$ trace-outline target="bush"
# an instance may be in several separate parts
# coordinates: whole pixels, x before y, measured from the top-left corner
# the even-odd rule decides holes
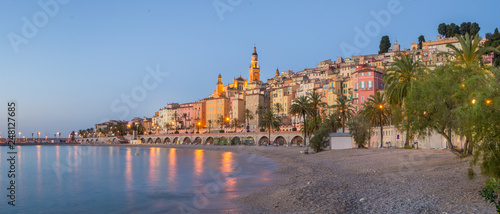
[[[298,128],[294,127],[293,126],[292,131],[297,131],[297,129]]]
[[[327,126],[323,125],[319,128],[319,129],[314,132],[314,136],[311,138],[310,145],[312,149],[316,152],[318,152],[323,151],[327,146],[328,148],[329,143],[327,140],[329,136],[329,129]]]
[[[174,134],[179,134],[179,132],[177,131],[175,131]]]
[[[490,179],[486,186],[481,189],[480,194],[485,200],[485,201],[495,205],[498,214],[500,211],[500,203],[499,196],[497,193],[497,192],[499,188],[499,182],[495,181],[497,180],[493,178],[491,179]]]
[[[219,133],[224,133],[224,130],[219,130]]]
[[[366,144],[366,141],[369,141],[371,136],[370,133],[370,125],[368,121],[363,117],[360,115],[355,115],[347,124],[348,128],[349,126],[349,131],[353,137],[356,144],[358,148],[364,148]]]

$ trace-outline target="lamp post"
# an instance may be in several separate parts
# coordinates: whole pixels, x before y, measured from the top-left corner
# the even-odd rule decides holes
[[[19,141],[21,137],[21,132],[17,133],[19,134]]]
[[[201,122],[199,122],[197,123],[198,127],[198,131],[197,131],[199,134],[199,130],[200,128]]]
[[[40,132],[37,132],[38,138],[38,142],[36,143],[40,143]]]

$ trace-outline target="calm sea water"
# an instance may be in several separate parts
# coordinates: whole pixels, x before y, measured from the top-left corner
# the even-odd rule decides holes
[[[263,157],[237,153],[167,148],[131,147],[33,146],[18,147],[15,207],[9,206],[7,197],[8,177],[7,147],[0,147],[0,185],[1,183],[0,213],[183,213],[237,213],[239,205],[231,199],[262,187],[273,182],[272,173],[277,165],[271,160]]]

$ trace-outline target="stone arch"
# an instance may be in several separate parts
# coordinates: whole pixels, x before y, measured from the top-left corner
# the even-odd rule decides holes
[[[113,138],[112,143],[115,144],[116,142],[116,138]]]
[[[90,144],[93,144],[94,142],[94,140],[92,138],[90,141]]]
[[[255,141],[253,137],[245,137],[242,139],[242,143],[245,145],[255,145]]]
[[[87,145],[89,142],[88,138],[86,141]]]
[[[155,144],[161,144],[161,140],[159,137],[157,139],[156,137]]]
[[[237,137],[233,137],[231,140],[231,145],[240,145],[242,142],[240,137],[236,136]]]
[[[301,136],[294,136],[290,142],[291,145],[295,145],[294,144],[297,146],[299,146],[303,144],[303,137]]]
[[[96,141],[96,144],[99,143],[99,139],[96,139],[95,143]]]
[[[202,140],[200,137],[196,137],[193,142],[193,144],[202,144],[203,141]]]
[[[153,144],[153,139],[152,138],[148,138],[147,143],[148,144]]]
[[[191,139],[188,137],[184,137],[183,142],[182,140],[182,144],[191,144]]]
[[[178,140],[179,140],[179,137],[174,137],[173,142],[172,140],[172,144],[176,145]]]
[[[205,142],[205,144],[209,145],[208,144],[214,145],[212,144],[214,144],[214,140],[213,137],[208,137]]]
[[[139,139],[141,140],[141,144],[145,144],[146,142],[147,141],[143,138]]]
[[[287,143],[286,139],[282,136],[277,136],[274,140],[274,144],[275,144],[282,146],[287,144]]]
[[[263,136],[259,139],[258,144],[259,145],[263,145],[269,142],[269,138],[267,136]]]
[[[215,144],[222,145],[226,145],[230,144],[230,142],[227,137],[223,136],[222,135],[219,139],[218,137],[218,141],[216,140],[215,139]]]
[[[170,139],[171,138],[166,137],[163,142],[163,144],[171,144],[172,143]]]

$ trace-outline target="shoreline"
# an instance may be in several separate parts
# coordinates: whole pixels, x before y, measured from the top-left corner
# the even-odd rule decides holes
[[[240,153],[253,154],[272,159],[278,165],[274,174],[276,179],[273,185],[265,187],[258,191],[248,193],[235,199],[242,206],[243,213],[383,213],[496,213],[494,206],[488,204],[480,197],[479,192],[484,182],[484,178],[480,174],[473,180],[467,180],[467,170],[470,158],[461,159],[448,151],[393,149],[365,149],[331,150],[309,155],[299,154],[304,147],[229,146],[175,145],[148,144],[144,145],[94,144],[80,144],[84,146],[114,146],[137,147],[153,147],[187,149],[201,149],[209,151],[223,151]]]

